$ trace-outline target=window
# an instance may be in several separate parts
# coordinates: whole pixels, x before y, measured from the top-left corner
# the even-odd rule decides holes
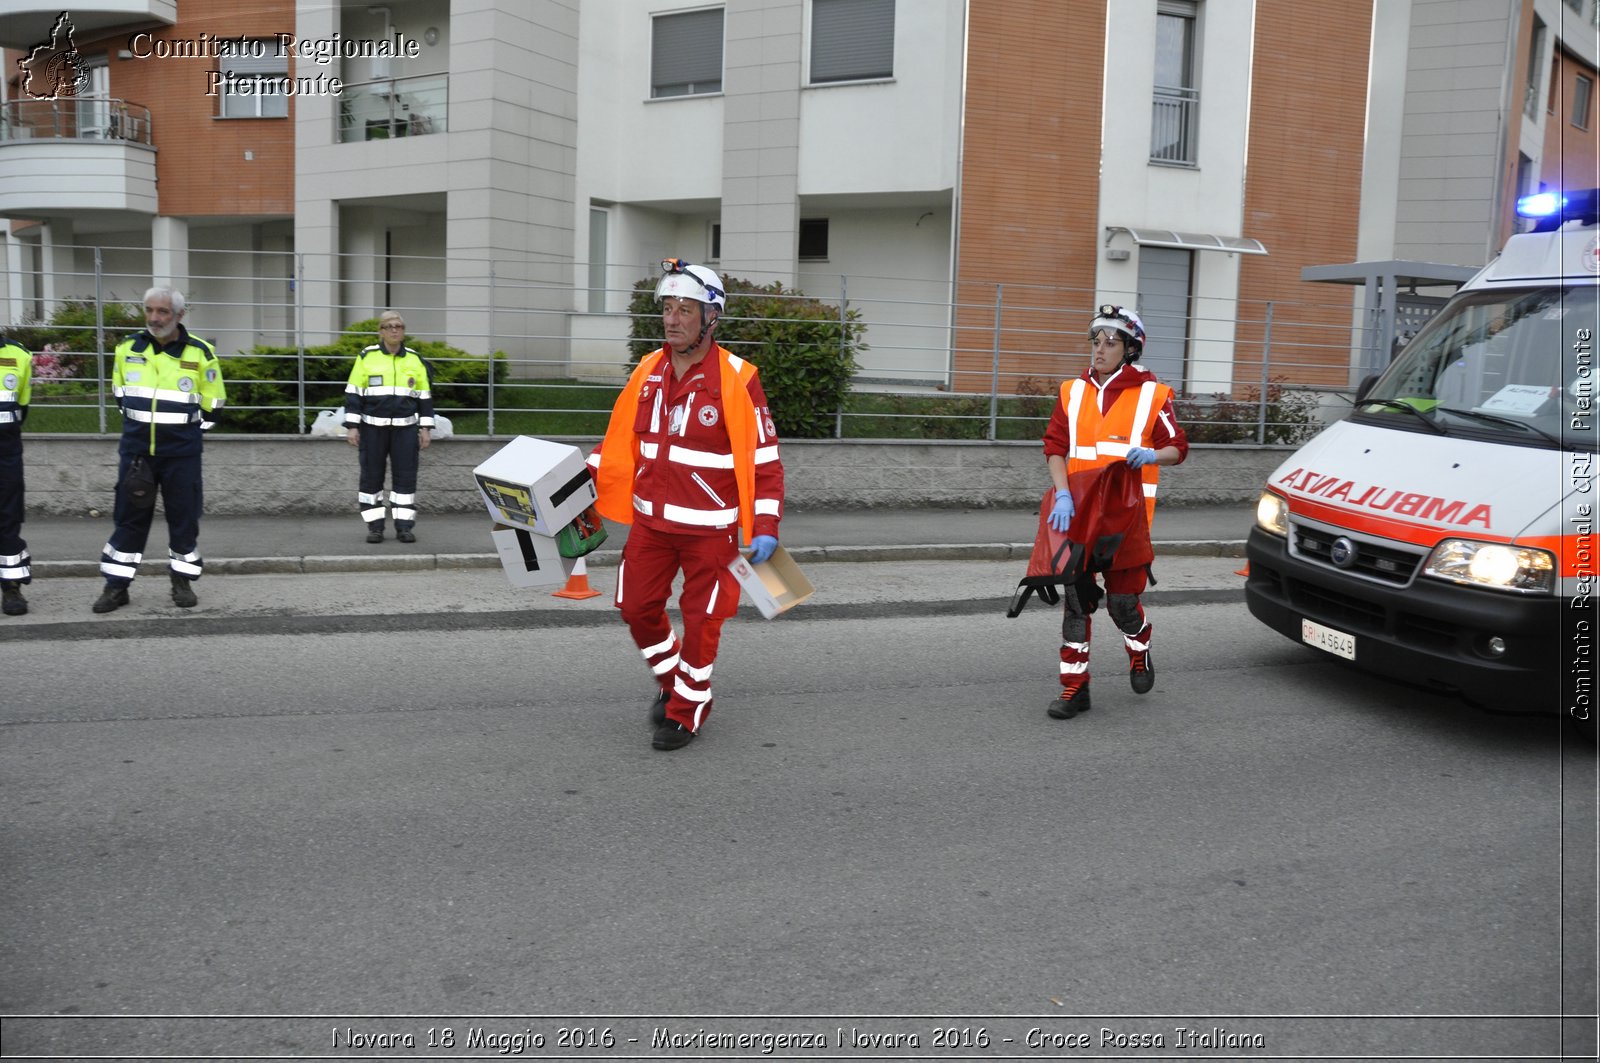
[[[810,82],[814,84],[892,77],[893,73],[895,0],[812,0],[810,56]]]
[[[1537,99],[1540,85],[1538,75],[1542,68],[1542,53],[1546,29],[1542,20],[1535,16],[1533,24],[1527,68],[1528,79],[1524,104],[1525,114],[1530,118],[1537,117]]]
[[[1577,75],[1573,94],[1572,125],[1585,130],[1590,129],[1590,122],[1594,84],[1593,80],[1583,75]]]
[[[721,257],[721,240],[722,232],[720,223],[714,222],[710,224],[709,241],[709,251],[707,261],[713,263],[719,262]]]
[[[724,13],[722,8],[654,16],[652,27],[651,97],[658,98],[722,92],[723,29]]]
[[[281,47],[276,39],[245,40],[237,49],[237,53],[219,56],[216,93],[220,98],[220,116],[226,118],[286,117],[288,112],[288,98],[285,91],[288,71],[287,50]]]
[[[798,259],[803,260],[826,260],[828,256],[829,219],[825,219],[801,219],[799,223],[798,244]]]
[[[1549,82],[1549,95],[1547,107],[1547,114],[1555,115],[1557,108],[1558,89],[1560,83],[1561,61],[1559,55],[1553,57]]]
[[[1151,151],[1151,161],[1192,166],[1197,160],[1197,140],[1198,96],[1195,55],[1198,4],[1179,0],[1158,0]]]

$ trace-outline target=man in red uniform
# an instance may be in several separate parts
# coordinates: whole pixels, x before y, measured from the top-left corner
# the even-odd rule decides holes
[[[727,566],[737,555],[742,532],[754,564],[767,560],[776,548],[784,494],[783,472],[774,425],[755,367],[716,344],[712,333],[727,301],[720,277],[708,268],[669,258],[655,295],[661,304],[665,346],[643,358],[615,403],[605,437],[588,460],[597,485],[599,512],[614,521],[632,524],[618,572],[615,603],[660,687],[650,712],[655,750],[681,749],[698,733],[712,706],[711,677],[724,621],[735,614],[741,589]],[[681,638],[672,630],[665,608],[677,572],[685,577],[679,602],[684,628]]]
[[[1160,466],[1180,464],[1187,455],[1188,441],[1173,412],[1172,389],[1138,364],[1146,334],[1136,314],[1122,306],[1101,305],[1090,326],[1091,364],[1080,377],[1064,382],[1042,443],[1057,496],[1048,522],[1064,533],[1074,517],[1075,501],[1068,487],[1068,475],[1121,461],[1141,471],[1147,518],[1153,516]],[[1108,614],[1121,631],[1130,663],[1130,683],[1136,694],[1148,693],[1155,682],[1150,648],[1152,628],[1138,598],[1147,585],[1147,566],[1107,570],[1104,580]],[[1064,612],[1060,670],[1061,694],[1046,709],[1051,718],[1068,719],[1090,709],[1089,678],[1090,615],[1097,603],[1085,601],[1077,585],[1063,587]]]

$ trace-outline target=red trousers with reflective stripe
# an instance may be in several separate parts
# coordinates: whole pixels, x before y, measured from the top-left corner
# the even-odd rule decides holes
[[[682,534],[663,531],[636,521],[629,531],[618,573],[615,603],[661,688],[669,693],[666,715],[691,730],[697,730],[711,710],[711,677],[724,621],[736,613],[741,588],[727,566],[739,552],[734,533]],[[679,603],[684,629],[681,637],[674,634],[665,608],[678,571],[685,577]]]
[[[1060,653],[1060,680],[1065,694],[1070,694],[1089,681],[1089,651],[1092,616],[1075,616],[1075,591],[1068,587],[1063,589],[1064,610],[1062,647]],[[1148,581],[1148,569],[1141,567],[1109,570],[1101,576],[1107,594],[1139,595],[1146,588]],[[1135,608],[1143,624],[1138,636],[1121,632],[1130,660],[1148,648],[1152,625],[1144,618],[1142,603],[1136,603]]]

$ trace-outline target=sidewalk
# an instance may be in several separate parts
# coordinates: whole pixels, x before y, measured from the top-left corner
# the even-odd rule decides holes
[[[347,515],[278,515],[263,517],[206,517],[201,522],[200,544],[207,575],[327,572],[407,572],[500,566],[489,536],[491,521],[481,512],[420,515],[415,544],[398,544],[391,525],[383,545],[367,545],[364,526],[354,512]],[[865,509],[848,511],[790,512],[782,522],[781,543],[802,564],[828,561],[1023,560],[1029,556],[1037,523],[1037,512],[1011,509]],[[1240,557],[1253,518],[1250,506],[1231,504],[1222,506],[1164,507],[1158,513],[1152,535],[1158,558],[1186,556]],[[108,512],[92,517],[29,517],[22,530],[32,556],[34,577],[92,577],[98,574],[98,557],[112,529]],[[628,528],[608,522],[608,541],[587,560],[591,568],[616,565]],[[140,577],[164,571],[165,530],[158,511]]]

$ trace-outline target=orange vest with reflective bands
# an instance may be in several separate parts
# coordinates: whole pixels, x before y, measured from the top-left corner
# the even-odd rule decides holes
[[[1068,474],[1125,460],[1130,447],[1153,447],[1153,428],[1157,416],[1173,395],[1171,387],[1154,380],[1148,380],[1135,387],[1120,389],[1106,413],[1100,413],[1098,389],[1082,376],[1062,383],[1060,398],[1071,432],[1067,461]],[[1140,468],[1147,518],[1153,519],[1160,467],[1152,462]]]
[[[595,473],[597,497],[596,507],[603,516],[623,524],[633,523],[633,485],[640,453],[638,437],[634,429],[641,390],[647,379],[659,370],[665,372],[666,351],[660,349],[643,358],[623,389],[613,409],[600,450],[600,464]],[[739,501],[740,525],[747,545],[753,537],[755,479],[754,458],[758,443],[755,405],[749,396],[748,383],[757,374],[754,365],[734,357],[719,344],[712,353],[719,363],[722,404],[731,447]]]

